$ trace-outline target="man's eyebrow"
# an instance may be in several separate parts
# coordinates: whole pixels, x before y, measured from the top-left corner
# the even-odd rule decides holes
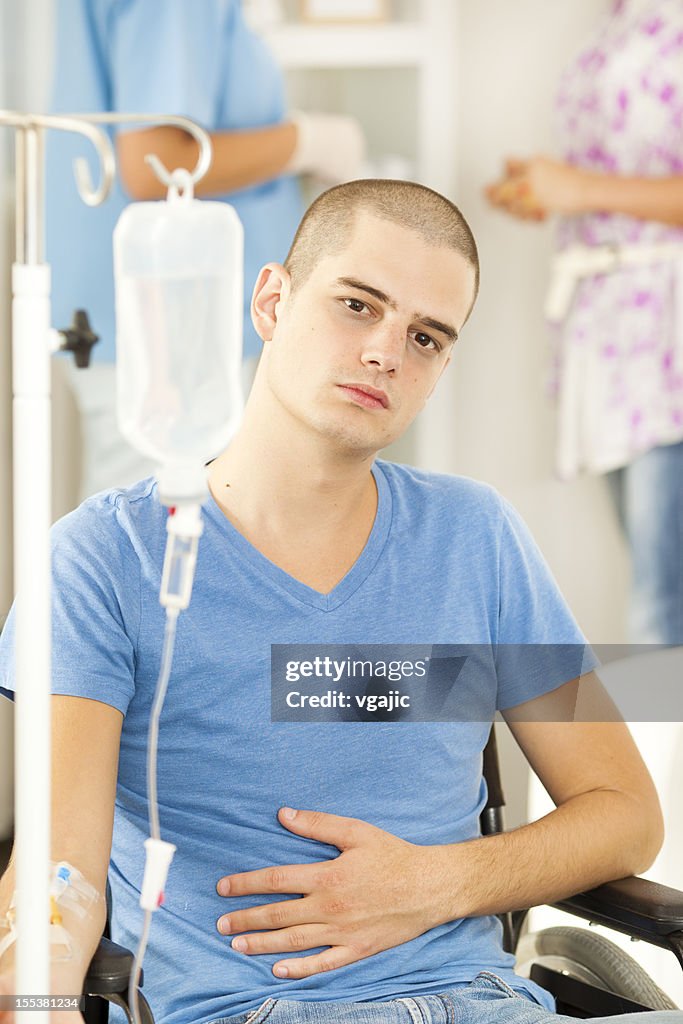
[[[417,313],[414,318],[419,322],[444,335],[453,343],[458,340],[458,333],[452,326],[441,322],[430,317],[424,317]]]
[[[366,292],[393,310],[397,310],[397,304],[384,292],[370,285],[353,278],[346,277],[342,277],[337,279],[334,285],[347,287]]]
[[[353,278],[347,277],[341,277],[336,280],[335,285],[347,287],[362,291],[374,297],[394,311],[397,307],[397,303],[381,290]],[[419,313],[414,313],[414,319],[447,337],[452,343],[458,340],[458,332],[450,325],[446,324],[431,317],[425,316]]]

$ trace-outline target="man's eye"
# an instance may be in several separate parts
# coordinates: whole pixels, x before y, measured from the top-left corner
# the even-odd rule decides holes
[[[425,349],[431,349],[435,351],[440,351],[441,347],[438,342],[430,336],[423,332],[415,332],[414,337],[419,346]]]
[[[366,303],[360,300],[352,298],[346,298],[343,300],[347,307],[353,311],[359,313],[368,308]]]

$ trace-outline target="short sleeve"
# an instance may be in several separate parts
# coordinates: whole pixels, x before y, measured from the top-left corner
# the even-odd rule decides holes
[[[188,116],[210,130],[213,126],[222,82],[226,25],[234,5],[233,0],[123,0],[114,6],[107,41],[112,109],[118,112],[161,113]]]
[[[508,501],[501,499],[502,519],[499,552],[499,616],[496,661],[498,681],[497,709],[505,710],[548,692],[595,667],[598,661],[592,652],[544,558],[522,518]]]
[[[100,496],[87,502],[52,528],[52,693],[84,697],[110,704],[125,714],[134,692],[135,652],[140,619],[140,574],[130,542],[117,523],[115,506]],[[0,639],[0,693],[13,700],[15,687],[15,601]]]

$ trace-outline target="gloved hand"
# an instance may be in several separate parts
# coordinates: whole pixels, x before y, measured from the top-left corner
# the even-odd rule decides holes
[[[284,171],[290,174],[309,174],[323,182],[330,185],[347,181],[359,176],[365,154],[365,138],[357,119],[346,116],[303,112],[297,111],[291,113],[291,118],[297,129],[297,140],[294,152]]]

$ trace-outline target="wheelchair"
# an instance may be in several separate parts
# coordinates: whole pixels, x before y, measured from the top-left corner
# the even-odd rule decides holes
[[[501,915],[504,950],[531,959],[529,977],[555,996],[557,1013],[583,1018],[650,1010],[679,1009],[651,979],[644,970],[616,944],[584,928],[551,927],[520,939],[527,909]],[[605,884],[555,903],[561,910],[671,951],[683,969],[683,892],[639,877],[632,877]],[[122,1007],[130,1023],[133,1019],[128,1004],[128,988],[134,960],[134,954],[111,941],[109,925],[92,960],[84,984],[86,1024],[107,1024],[109,1002]],[[482,836],[503,832],[504,797],[500,777],[494,725],[484,752],[483,772],[488,788],[488,800],[480,818]],[[143,994],[144,975],[142,971],[138,993],[141,1024],[154,1024],[153,1014]]]
[[[517,956],[517,969],[554,995],[557,1013],[583,1018],[652,1010],[679,1010],[678,1006],[654,982],[637,962],[610,940],[588,929],[563,926],[546,928],[538,932],[522,935],[528,909],[500,915],[503,927],[503,943],[505,950]],[[552,906],[596,925],[601,925],[628,936],[671,951],[683,969],[683,891],[633,876],[605,884],[559,901]],[[481,835],[496,834],[504,830],[503,817],[504,798],[500,777],[494,725],[484,752],[483,772],[488,788],[488,800],[481,816]],[[521,970],[526,961],[530,970]]]

